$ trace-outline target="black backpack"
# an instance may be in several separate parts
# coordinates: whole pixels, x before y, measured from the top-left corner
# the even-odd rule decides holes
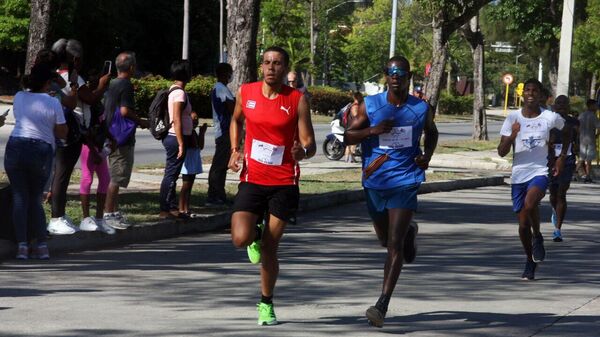
[[[167,135],[172,123],[168,111],[168,95],[175,90],[184,90],[178,86],[171,89],[163,89],[158,91],[151,104],[148,112],[149,124],[149,129],[154,138],[158,140],[164,139]],[[184,103],[184,108],[187,104],[187,94],[185,95],[186,99]]]

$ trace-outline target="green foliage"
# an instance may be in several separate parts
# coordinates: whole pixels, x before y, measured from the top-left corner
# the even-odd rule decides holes
[[[473,109],[473,95],[463,96],[456,96],[443,92],[440,96],[438,108],[438,113],[443,114],[460,115],[471,114]]]
[[[574,46],[573,65],[576,69],[586,73],[600,73],[600,34],[597,33],[600,32],[600,0],[588,0],[586,11],[588,16],[586,21],[576,28],[574,36]]]
[[[0,49],[15,51],[21,51],[25,50],[28,36],[29,22],[29,5],[27,0],[4,0],[0,2]]]
[[[334,114],[345,105],[353,100],[351,93],[330,87],[310,87],[309,90],[312,96],[311,101],[311,109],[317,114],[330,115]]]
[[[212,117],[212,111],[210,99],[210,92],[216,81],[215,77],[195,76],[186,86],[186,91],[191,101],[193,110],[197,112],[201,118],[208,118]],[[172,81],[165,79],[160,76],[154,76],[141,79],[132,79],[135,90],[136,111],[139,111],[141,115],[146,116],[150,105],[156,94],[159,90],[168,88],[172,83]]]
[[[582,113],[582,112],[586,111],[587,107],[586,106],[586,98],[581,96],[572,96],[568,99],[570,99],[570,107],[572,112],[578,114]]]

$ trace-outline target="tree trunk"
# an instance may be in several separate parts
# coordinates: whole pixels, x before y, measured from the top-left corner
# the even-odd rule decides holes
[[[589,97],[593,99],[595,99],[595,91],[597,80],[597,73],[595,70],[592,75],[591,80],[589,92]]]
[[[228,63],[233,67],[233,75],[229,88],[236,93],[241,84],[257,80],[257,38],[260,15],[260,0],[227,0],[227,39]]]
[[[462,34],[469,43],[472,52],[473,62],[473,85],[474,89],[473,98],[473,139],[478,140],[488,140],[486,113],[485,112],[485,104],[483,82],[484,84],[484,39],[480,29],[478,16],[474,16],[470,21],[462,27]]]
[[[45,48],[50,24],[51,0],[31,0],[31,7],[30,20],[28,44],[25,70],[25,74],[28,74],[33,66],[37,55],[39,51]]]
[[[433,28],[433,57],[428,81],[426,83],[424,92],[427,100],[435,109],[437,106],[441,89],[441,85],[445,71],[445,67],[448,54],[448,47],[447,40],[444,36],[443,28],[436,19],[434,19]]]

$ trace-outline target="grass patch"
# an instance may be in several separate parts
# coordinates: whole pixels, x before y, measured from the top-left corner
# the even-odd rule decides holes
[[[311,114],[311,120],[313,124],[325,124],[329,125],[332,120],[333,120],[333,116],[316,114]]]
[[[482,151],[495,150],[498,145],[498,140],[479,141],[477,140],[456,140],[454,141],[449,141],[439,142],[434,154],[438,154],[451,153],[465,151]]]

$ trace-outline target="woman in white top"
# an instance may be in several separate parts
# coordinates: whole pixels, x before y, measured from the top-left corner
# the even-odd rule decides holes
[[[42,197],[44,185],[50,173],[54,151],[55,138],[65,139],[68,131],[65,121],[62,108],[59,101],[47,94],[50,87],[50,82],[53,76],[51,68],[46,64],[38,64],[33,67],[24,86],[30,91],[21,91],[16,94],[13,105],[13,111],[15,119],[15,126],[6,145],[4,164],[11,186],[13,201],[13,218],[18,246],[17,259],[29,259],[29,251],[27,229],[29,224],[34,231],[33,237],[37,240],[37,246],[32,251],[39,259],[48,259],[49,255],[46,240],[46,224],[45,215],[42,205]]]

